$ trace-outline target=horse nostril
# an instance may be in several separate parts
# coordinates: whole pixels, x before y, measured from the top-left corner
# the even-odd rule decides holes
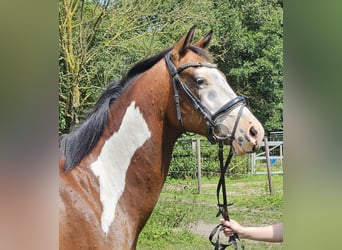
[[[254,137],[258,134],[258,132],[253,125],[250,129],[250,134],[253,138]]]

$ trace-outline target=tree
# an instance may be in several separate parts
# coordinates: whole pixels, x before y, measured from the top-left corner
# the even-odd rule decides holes
[[[59,78],[60,134],[68,133],[72,127],[76,126],[84,119],[84,115],[94,104],[107,85],[114,79],[120,79],[134,63],[146,57],[150,56],[175,43],[194,24],[198,24],[195,35],[199,38],[213,28],[215,35],[210,49],[214,56],[214,60],[228,77],[229,82],[238,94],[244,95],[250,99],[251,108],[264,125],[267,130],[278,129],[282,128],[282,2],[271,0],[244,1],[240,0],[202,0],[199,5],[198,0],[148,0],[144,1],[130,0],[59,0],[59,33],[60,37]]]
[[[145,1],[129,0],[92,0],[88,1],[80,0],[59,0],[59,36],[60,52],[59,65],[60,69],[59,76],[59,96],[60,134],[68,133],[72,127],[76,126],[84,119],[84,115],[93,105],[104,88],[114,79],[121,78],[132,65],[143,58],[158,52],[171,45],[201,18],[203,22],[208,21],[210,16],[200,17],[202,9],[212,1],[206,0],[199,6],[196,1],[149,0]]]
[[[282,1],[267,1],[261,0],[251,1],[233,0],[227,1],[219,0],[215,2],[215,10],[217,19],[216,26],[216,33],[219,37],[217,40],[219,43],[212,48],[215,54],[215,59],[221,69],[227,74],[229,82],[238,93],[247,97],[250,101],[250,107],[263,124],[267,131],[278,129],[282,129],[282,119],[283,99],[282,95],[283,83],[282,41],[283,37],[282,18]]]
[[[107,12],[106,11],[109,5],[109,0],[102,4],[90,2],[89,3],[82,0],[70,1],[72,0],[61,0],[59,3],[59,38],[60,50],[59,65],[60,69],[59,74],[59,86],[60,130],[66,133],[71,126],[79,122],[79,114],[78,109],[85,104],[90,96],[87,92],[96,86],[91,86],[87,80],[93,76],[88,63],[93,59],[97,52],[94,46],[94,42],[100,24]]]

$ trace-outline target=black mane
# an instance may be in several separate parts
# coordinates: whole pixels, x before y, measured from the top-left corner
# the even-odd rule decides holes
[[[71,170],[78,165],[84,156],[88,154],[93,150],[102,134],[108,118],[109,105],[117,99],[130,83],[133,78],[146,71],[149,69],[165,56],[172,48],[168,48],[156,55],[139,62],[130,69],[127,74],[122,80],[111,83],[101,95],[94,108],[89,114],[86,120],[77,128],[63,138],[60,143],[60,154],[65,157],[64,171],[66,172]],[[206,54],[199,48],[191,46],[190,49],[196,53],[206,58],[207,58]]]

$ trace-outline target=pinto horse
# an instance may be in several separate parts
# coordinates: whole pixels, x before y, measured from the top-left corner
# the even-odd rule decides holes
[[[213,143],[222,141],[232,146],[236,155],[255,151],[260,145],[264,135],[263,127],[246,106],[243,98],[236,95],[229,85],[223,73],[218,70],[214,64],[210,63],[208,48],[212,35],[212,31],[192,45],[195,26],[172,47],[135,65],[121,81],[111,84],[100,97],[95,107],[83,124],[61,140],[60,149],[59,173],[60,177],[59,198],[59,238],[60,249],[135,249],[139,234],[147,221],[158,199],[168,172],[174,145],[178,137],[185,131],[204,135]]]

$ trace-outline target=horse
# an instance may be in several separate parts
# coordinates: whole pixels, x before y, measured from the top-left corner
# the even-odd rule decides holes
[[[141,61],[131,68],[123,79],[110,84],[102,94],[91,112],[81,125],[63,138],[60,143],[59,178],[59,239],[60,249],[136,249],[139,234],[149,218],[157,202],[169,169],[173,148],[177,139],[184,133],[194,133],[205,136],[213,143],[222,142],[231,145],[236,155],[253,152],[260,146],[264,135],[264,130],[261,124],[246,105],[243,97],[236,95],[229,85],[225,76],[211,61],[208,49],[213,32],[211,31],[193,44],[193,40],[195,29],[194,25],[176,44],[151,57]]]

